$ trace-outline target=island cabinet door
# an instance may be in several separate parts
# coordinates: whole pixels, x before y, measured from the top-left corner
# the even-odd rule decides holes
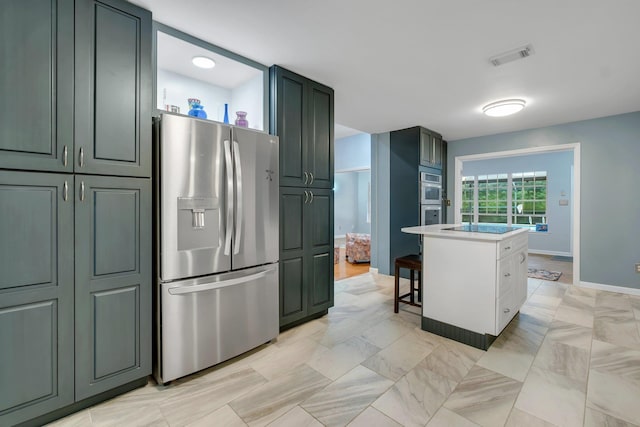
[[[151,177],[151,13],[122,0],[76,0],[75,89],[75,169],[76,173]]]
[[[0,426],[15,425],[49,412],[73,402],[73,362],[74,358],[73,323],[73,176],[62,174],[0,171]]]
[[[76,179],[75,204],[75,328],[76,350],[75,370],[76,400],[80,400],[151,374],[151,187],[149,178],[121,178],[78,175]]]
[[[72,171],[73,139],[73,32],[74,0],[49,1],[45,0],[1,0],[0,5],[0,56],[2,63],[0,67],[0,168],[61,172]]]

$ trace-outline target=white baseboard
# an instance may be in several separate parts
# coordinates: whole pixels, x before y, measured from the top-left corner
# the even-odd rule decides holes
[[[378,274],[378,268],[376,268],[370,267],[369,270],[369,272],[374,274]]]
[[[572,253],[568,252],[553,251],[539,250],[529,248],[528,251],[529,253],[534,254],[544,255],[559,256],[572,257],[573,255]]]
[[[593,289],[626,294],[640,296],[640,289],[627,287],[610,285],[581,281],[578,286]]]

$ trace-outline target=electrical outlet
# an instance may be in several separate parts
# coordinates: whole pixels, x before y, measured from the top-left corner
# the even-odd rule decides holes
[[[635,266],[636,273],[640,273],[640,263],[636,263]]]

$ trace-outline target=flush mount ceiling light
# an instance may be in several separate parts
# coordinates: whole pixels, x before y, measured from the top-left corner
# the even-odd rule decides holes
[[[192,58],[192,63],[196,66],[200,68],[209,69],[213,68],[215,66],[215,62],[210,58],[202,56],[196,56]]]
[[[508,99],[495,102],[485,105],[482,109],[485,115],[493,117],[501,117],[510,115],[516,113],[520,111],[524,108],[526,104],[525,100],[519,99]]]

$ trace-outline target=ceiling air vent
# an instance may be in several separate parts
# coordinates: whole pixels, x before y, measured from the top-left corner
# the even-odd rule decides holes
[[[533,49],[532,45],[527,45],[522,47],[503,53],[493,56],[488,60],[495,66],[502,65],[506,63],[525,58],[535,53]]]

